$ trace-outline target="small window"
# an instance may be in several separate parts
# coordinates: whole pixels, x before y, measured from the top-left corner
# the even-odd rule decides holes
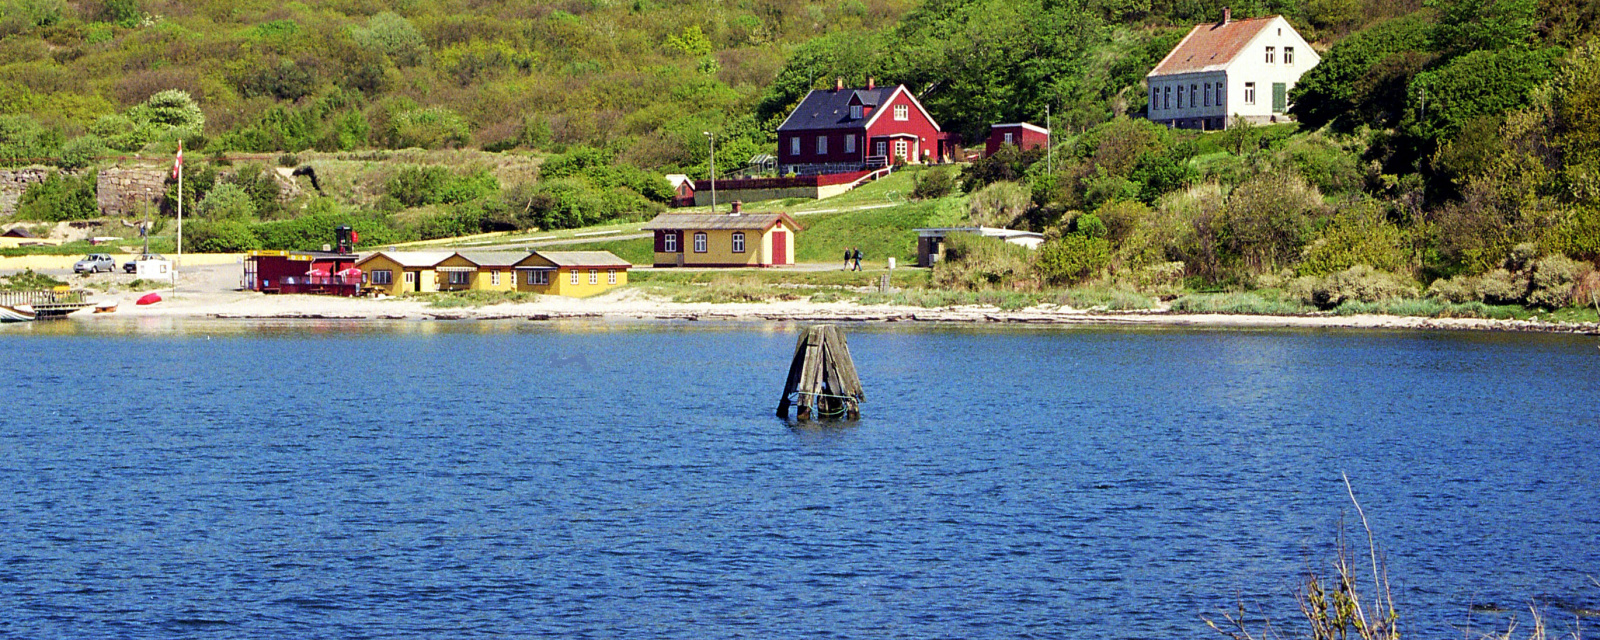
[[[1255,82],[1246,82],[1244,85],[1244,89],[1243,102],[1248,105],[1252,105],[1255,104],[1256,94]]]
[[[1284,65],[1294,65],[1294,47],[1284,47]]]
[[[1190,108],[1198,107],[1200,102],[1199,86],[1195,84],[1191,84],[1189,88],[1190,98]]]
[[[663,251],[667,253],[676,253],[679,251],[678,246],[678,236],[676,232],[668,232],[664,234]]]
[[[491,285],[495,286],[499,286],[501,282],[501,275],[499,271],[492,271],[490,275],[491,275]]]
[[[527,272],[526,283],[529,285],[549,285],[549,272],[544,270],[534,270]]]
[[[598,284],[598,269],[589,269],[589,284],[593,285]]]
[[[1014,144],[1014,134],[1009,132],[1003,133],[1004,143],[1007,144]]]
[[[1212,105],[1212,83],[1205,83],[1204,88],[1203,105],[1207,107]]]
[[[1265,62],[1269,64],[1275,63],[1275,47],[1269,46],[1265,48]]]
[[[1222,107],[1225,103],[1224,98],[1224,83],[1217,83],[1216,87],[1215,104]]]
[[[465,285],[469,283],[471,272],[453,271],[449,273],[449,283],[452,285]]]
[[[1171,86],[1163,87],[1163,109],[1171,109]]]
[[[1184,90],[1185,88],[1180,84],[1177,89],[1177,109],[1183,109],[1184,105]]]
[[[850,105],[850,119],[861,119],[863,116],[863,109],[862,105]]]
[[[707,234],[703,232],[698,232],[694,234],[694,252],[699,253],[705,253],[708,249]]]
[[[615,269],[607,269],[608,280],[608,284],[613,285],[617,284],[617,277]]]
[[[875,143],[876,151],[876,155],[881,156],[886,155],[887,151],[887,143],[883,141],[879,141]]]
[[[392,272],[391,270],[376,270],[371,273],[371,283],[375,285],[389,285],[393,283]]]
[[[824,156],[827,152],[827,137],[824,135],[817,137],[817,153]]]
[[[856,150],[856,138],[854,134],[847,134],[844,139],[844,149],[846,153],[854,153]]]
[[[1158,97],[1159,99],[1159,90],[1153,87],[1150,90],[1149,101],[1150,109],[1154,110],[1159,108]]]
[[[899,121],[905,121],[909,120],[909,107],[906,105],[894,105],[894,120]]]
[[[414,284],[416,281],[417,272],[408,271],[404,273],[404,282],[407,284]]]
[[[579,284],[579,271],[575,269],[570,272],[570,279],[569,277],[570,284],[575,285]]]
[[[801,151],[801,141],[798,136],[790,137],[790,156],[798,156]]]
[[[735,253],[745,253],[745,234],[742,232],[736,232],[732,234],[732,251]]]
[[[908,152],[909,150],[907,140],[894,140],[895,157],[909,160]]]

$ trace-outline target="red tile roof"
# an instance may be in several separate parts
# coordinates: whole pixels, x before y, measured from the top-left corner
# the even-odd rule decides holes
[[[1230,62],[1264,29],[1279,16],[1274,16],[1237,20],[1226,23],[1211,23],[1196,25],[1186,37],[1150,72],[1150,76],[1177,74],[1219,70]]]

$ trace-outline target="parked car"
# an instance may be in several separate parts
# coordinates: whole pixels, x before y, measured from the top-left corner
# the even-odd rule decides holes
[[[89,254],[85,258],[78,261],[74,264],[74,273],[95,272],[105,271],[106,272],[113,272],[116,268],[116,264],[114,260],[110,255],[104,254]]]
[[[131,274],[137,272],[137,263],[150,260],[166,260],[161,254],[146,253],[137,256],[123,265],[124,272]]]

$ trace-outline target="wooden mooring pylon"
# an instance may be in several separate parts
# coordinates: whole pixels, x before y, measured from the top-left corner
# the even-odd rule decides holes
[[[832,325],[816,325],[807,328],[799,337],[785,386],[776,412],[778,417],[787,419],[790,405],[796,406],[796,419],[825,418],[843,418],[853,420],[859,418],[860,407],[864,394],[843,333]]]

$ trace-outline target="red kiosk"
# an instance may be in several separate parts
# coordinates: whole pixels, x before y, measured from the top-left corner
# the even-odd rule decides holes
[[[359,295],[363,280],[362,272],[353,266],[357,259],[352,247],[360,238],[349,225],[336,228],[337,250],[332,252],[252,251],[245,256],[242,288],[267,293],[292,293],[326,295],[353,296]]]

